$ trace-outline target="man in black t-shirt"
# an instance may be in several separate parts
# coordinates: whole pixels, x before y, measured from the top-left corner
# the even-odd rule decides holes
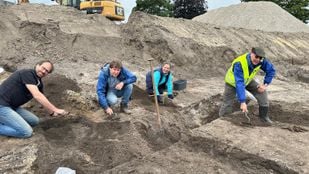
[[[31,127],[37,125],[39,122],[39,118],[35,115],[20,106],[26,103],[33,98],[34,98],[47,109],[52,116],[65,115],[69,112],[62,109],[56,107],[47,99],[43,93],[43,85],[41,79],[53,71],[53,64],[49,61],[42,61],[36,64],[35,69],[27,69],[19,70],[15,72],[3,82],[0,86],[0,135],[23,138],[31,137],[33,131]]]

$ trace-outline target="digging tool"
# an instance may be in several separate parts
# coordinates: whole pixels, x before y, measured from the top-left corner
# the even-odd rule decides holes
[[[160,129],[161,129],[161,120],[159,111],[159,107],[157,97],[155,85],[154,80],[154,70],[152,64],[153,59],[148,59],[150,66],[152,77],[152,82],[154,94],[155,103],[155,107],[157,115],[157,122]]]
[[[248,121],[247,123],[251,124],[251,120],[249,116],[248,117],[248,112],[244,112],[244,114]]]
[[[244,115],[248,121],[246,122],[241,122],[242,124],[248,126],[252,126],[251,120],[249,116],[248,117],[248,112],[244,112]]]

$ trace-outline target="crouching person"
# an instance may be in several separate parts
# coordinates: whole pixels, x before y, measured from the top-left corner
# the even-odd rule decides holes
[[[133,89],[133,83],[135,83],[137,79],[135,75],[121,65],[123,64],[119,61],[113,61],[110,63],[106,64],[101,68],[97,84],[97,93],[100,106],[103,108],[108,115],[112,115],[114,112],[111,107],[117,103],[118,98],[122,97],[122,100],[120,104],[120,111],[129,114],[132,112],[128,109],[128,105]]]
[[[159,95],[162,95],[164,91],[167,91],[168,97],[169,99],[173,99],[173,76],[171,72],[171,66],[169,63],[165,63],[161,66],[163,67],[156,68],[154,71],[154,84],[155,88],[153,88],[152,76],[152,72],[148,72],[146,75],[146,89],[148,94],[150,95],[154,95],[154,93],[153,89],[157,90],[156,91],[156,92],[158,103],[163,103],[163,100],[161,96]]]
[[[223,96],[223,103],[219,111],[219,116],[223,116],[229,114],[233,112],[232,105],[233,107],[234,98],[237,96],[242,112],[248,112],[247,108],[245,91],[246,89],[254,95],[258,102],[259,106],[259,116],[262,122],[272,124],[272,122],[268,115],[269,102],[267,95],[267,88],[272,81],[275,75],[275,69],[273,65],[270,60],[265,57],[265,53],[263,49],[259,48],[252,48],[250,52],[242,55],[233,60],[231,67],[228,70],[225,77],[225,88]],[[260,84],[256,81],[254,79],[255,76],[261,68],[265,73],[264,82]]]
[[[47,109],[52,116],[65,115],[69,113],[64,110],[56,107],[47,99],[43,93],[43,85],[41,79],[46,76],[53,71],[53,64],[47,60],[37,63],[34,69],[24,69],[16,71],[3,82],[0,86],[0,135],[22,138],[26,138],[31,137],[33,130],[31,126],[36,126],[39,122],[39,118],[35,115],[27,110],[21,107],[19,107],[34,98]]]

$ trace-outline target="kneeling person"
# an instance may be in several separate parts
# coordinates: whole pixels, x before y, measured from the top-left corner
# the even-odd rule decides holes
[[[171,69],[171,65],[168,63],[164,63],[162,67],[156,68],[154,71],[154,84],[156,92],[155,94],[157,95],[157,99],[159,103],[163,103],[163,99],[161,98],[160,94],[163,94],[164,91],[167,90],[168,97],[169,99],[173,99],[173,76],[170,70]],[[148,94],[150,95],[154,95],[152,79],[152,72],[148,72],[146,75],[146,89]]]
[[[41,61],[36,64],[34,69],[24,69],[16,71],[3,82],[0,86],[0,135],[22,138],[26,138],[31,137],[33,131],[32,126],[36,126],[39,122],[39,118],[35,115],[27,110],[21,107],[21,106],[29,101],[33,98],[39,102],[47,110],[48,110],[51,116],[65,115],[69,113],[68,112],[53,105],[46,97],[43,92],[43,84],[41,79],[49,74],[53,71],[53,64],[48,60],[44,60],[46,61]]]
[[[133,83],[135,83],[137,79],[135,75],[131,72],[122,66],[122,63],[119,61],[112,61],[111,63],[107,64],[104,65],[101,70],[99,76],[97,84],[97,93],[99,101],[100,106],[103,108],[108,115],[112,115],[113,111],[111,107],[117,103],[118,98],[122,97],[122,100],[120,106],[120,110],[125,113],[129,114],[130,112],[128,109],[128,105],[133,89]]]

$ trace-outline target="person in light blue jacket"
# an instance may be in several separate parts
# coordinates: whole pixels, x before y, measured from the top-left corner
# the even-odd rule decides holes
[[[171,70],[171,66],[169,63],[165,63],[160,67],[155,69],[154,72],[154,81],[157,98],[157,99],[159,103],[163,103],[163,101],[160,95],[161,94],[166,90],[168,95],[168,97],[169,99],[173,99],[173,76],[170,70]],[[146,74],[146,89],[148,94],[150,95],[154,95],[152,79],[151,71]]]
[[[137,79],[135,75],[127,69],[123,67],[121,61],[113,61],[110,63],[106,64],[101,68],[97,84],[97,93],[100,106],[103,108],[108,115],[112,115],[113,111],[111,107],[117,103],[118,98],[122,97],[122,100],[120,104],[120,111],[128,114],[132,113],[128,109],[128,105],[133,89],[133,83],[135,83]]]

